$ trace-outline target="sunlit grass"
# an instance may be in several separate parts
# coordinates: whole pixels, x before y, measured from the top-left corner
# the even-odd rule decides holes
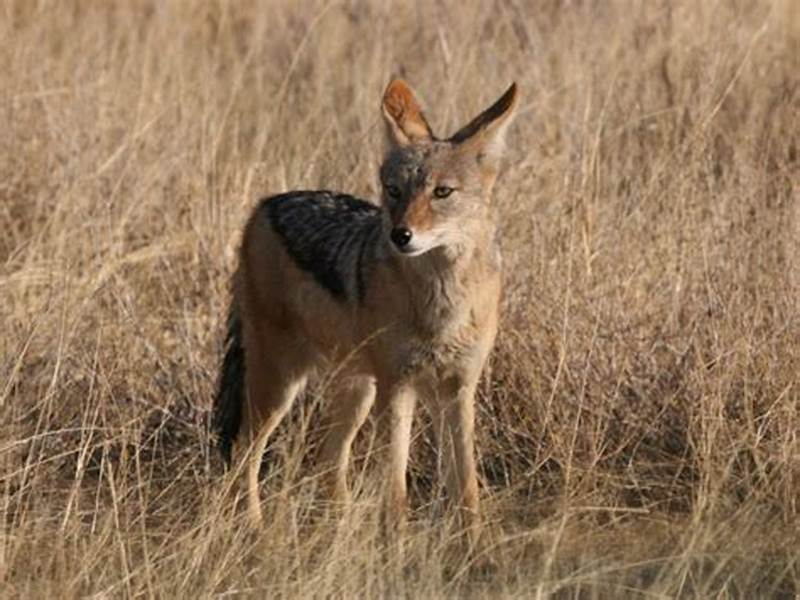
[[[84,1],[0,1],[0,467],[0,596],[13,597],[331,597],[794,598],[800,587],[800,407],[798,403],[800,278],[800,133],[800,10],[793,0],[718,2],[573,1],[464,3]],[[379,96],[392,74],[403,74],[420,92],[435,130],[445,135],[517,81],[523,94],[496,196],[506,269],[501,332],[479,395],[479,448],[486,529],[482,551],[495,568],[478,576],[451,541],[454,533],[435,476],[436,460],[425,413],[418,418],[410,478],[415,509],[401,559],[385,549],[377,522],[382,481],[367,456],[374,439],[369,425],[356,443],[354,506],[335,519],[315,506],[313,464],[319,397],[313,388],[270,449],[263,494],[268,527],[254,535],[225,494],[230,485],[206,434],[220,354],[224,316],[240,228],[258,197],[294,188],[334,188],[374,199],[383,143]]]

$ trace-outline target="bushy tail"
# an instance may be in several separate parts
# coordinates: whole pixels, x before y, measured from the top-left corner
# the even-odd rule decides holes
[[[212,428],[217,438],[217,446],[227,466],[230,466],[232,445],[239,431],[241,424],[244,399],[244,385],[245,371],[244,352],[242,344],[242,325],[237,306],[232,302],[228,315],[225,354],[219,378],[218,389],[213,408]]]

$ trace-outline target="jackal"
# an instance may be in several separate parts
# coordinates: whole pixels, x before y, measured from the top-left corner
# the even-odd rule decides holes
[[[375,403],[389,429],[388,514],[402,522],[406,503],[406,475],[413,412],[417,398],[428,404],[439,442],[448,496],[460,508],[471,529],[478,521],[478,486],[474,453],[474,398],[479,376],[495,340],[501,284],[501,260],[498,248],[492,195],[507,128],[517,104],[518,92],[514,83],[494,104],[446,140],[435,137],[412,90],[403,80],[393,80],[383,94],[382,109],[390,144],[379,173],[383,189],[381,206],[341,193],[326,191],[295,191],[266,198],[258,205],[245,227],[228,323],[227,343],[213,419],[223,457],[230,465],[232,449],[246,467],[248,510],[255,524],[262,522],[258,488],[259,464],[269,438],[310,375],[321,366],[337,366],[328,408],[326,437],[320,452],[328,496],[339,501],[347,499],[346,473],[352,440]]]

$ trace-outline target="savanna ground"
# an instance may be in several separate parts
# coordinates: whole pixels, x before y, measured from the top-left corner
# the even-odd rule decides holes
[[[800,4],[792,0],[458,2],[102,1],[3,0],[0,4],[0,487],[0,594],[4,597],[324,597],[794,598],[800,589],[800,207]],[[206,433],[239,230],[258,197],[294,188],[336,188],[374,199],[383,138],[378,100],[391,74],[402,74],[420,91],[436,132],[450,132],[517,80],[523,93],[496,199],[507,270],[500,337],[479,393],[478,426],[486,546],[496,569],[477,577],[452,546],[425,415],[419,415],[411,478],[415,509],[401,565],[387,558],[378,526],[381,481],[366,455],[374,436],[366,426],[352,473],[356,502],[339,521],[321,516],[314,504],[313,458],[322,388],[310,389],[269,451],[263,494],[268,526],[256,536],[224,497],[227,479]]]

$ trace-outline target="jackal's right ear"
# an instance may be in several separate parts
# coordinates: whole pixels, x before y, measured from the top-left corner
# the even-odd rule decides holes
[[[384,93],[382,101],[382,111],[387,124],[390,140],[397,145],[406,146],[414,142],[431,140],[433,136],[431,129],[413,92],[406,82],[401,79],[395,79],[389,83]]]

